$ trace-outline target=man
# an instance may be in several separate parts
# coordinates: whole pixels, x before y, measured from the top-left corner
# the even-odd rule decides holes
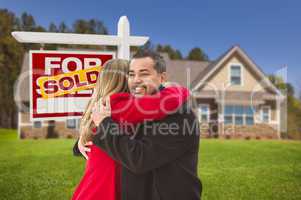
[[[198,122],[192,111],[187,104],[183,105],[181,109],[175,113],[169,115],[164,119],[160,121],[147,122],[140,124],[133,135],[126,134],[110,117],[110,108],[108,103],[100,108],[99,112],[93,112],[92,117],[94,122],[98,127],[97,133],[92,142],[105,151],[115,160],[121,163],[122,167],[121,183],[122,187],[122,200],[199,200],[201,195],[202,187],[201,183],[197,175],[198,151],[199,143],[199,131]],[[142,50],[137,53],[131,61],[130,66],[128,82],[131,93],[137,97],[153,94],[164,87],[161,86],[166,80],[166,66],[162,57],[158,54],[149,50]],[[89,148],[80,143],[78,143],[81,153],[85,155],[85,151],[89,151]]]

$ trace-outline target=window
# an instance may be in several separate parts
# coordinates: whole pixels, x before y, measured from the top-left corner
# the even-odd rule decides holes
[[[235,116],[235,125],[243,125],[244,124],[243,120],[243,116]]]
[[[41,128],[42,126],[42,122],[40,121],[34,121],[33,123],[33,127],[36,128]]]
[[[76,120],[77,124],[77,128],[75,129],[79,130],[80,126],[81,119],[78,119]]]
[[[241,66],[237,65],[233,65],[231,66],[230,79],[231,85],[241,85],[242,80],[241,79]]]
[[[68,119],[67,118],[66,123],[67,128],[71,129],[75,129],[76,127],[76,119]]]
[[[254,125],[254,117],[252,116],[246,116],[246,124],[249,125]]]
[[[252,107],[250,106],[249,106],[245,108],[245,112],[246,118],[245,116],[246,124],[247,125],[254,125],[254,111]]]
[[[233,114],[234,106],[228,105],[229,106],[225,106],[224,113],[224,123],[227,124],[233,124]]]
[[[262,121],[265,123],[269,123],[270,119],[270,107],[269,106],[266,106],[262,107]]]
[[[244,107],[242,106],[234,106],[234,113],[235,117],[234,115],[235,119],[235,125],[243,125],[244,123],[243,119],[244,115],[243,117],[244,113]]]
[[[199,121],[204,123],[208,123],[210,119],[209,118],[210,114],[209,113],[209,105],[200,105],[199,112]]]
[[[224,122],[227,126],[227,124],[244,125],[253,125],[254,123],[254,111],[252,107],[250,106],[231,105],[226,105],[224,111]]]
[[[224,123],[227,124],[233,124],[233,117],[231,116],[225,116],[225,118]]]

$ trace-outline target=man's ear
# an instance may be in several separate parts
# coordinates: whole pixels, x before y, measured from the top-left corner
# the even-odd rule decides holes
[[[161,75],[161,83],[163,83],[167,81],[167,73],[166,72],[162,72]]]

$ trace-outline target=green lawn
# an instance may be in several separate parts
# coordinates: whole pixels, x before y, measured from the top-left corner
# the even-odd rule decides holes
[[[203,199],[211,200],[220,199],[248,199],[252,200],[256,199],[301,199],[301,142],[287,141],[223,140],[201,140],[199,159],[199,174],[203,183]],[[69,139],[27,140],[18,140],[16,134],[16,130],[10,130],[0,129],[0,199],[22,200],[35,199],[51,200],[70,199],[74,188],[80,179],[84,169],[84,160],[76,157],[72,157],[72,147],[75,140]]]

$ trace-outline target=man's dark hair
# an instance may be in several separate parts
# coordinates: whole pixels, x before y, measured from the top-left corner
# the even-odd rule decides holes
[[[133,57],[133,59],[142,58],[150,57],[154,62],[154,67],[157,72],[160,73],[166,72],[166,64],[162,56],[157,52],[153,50],[147,49],[141,49],[137,51],[137,52]]]

